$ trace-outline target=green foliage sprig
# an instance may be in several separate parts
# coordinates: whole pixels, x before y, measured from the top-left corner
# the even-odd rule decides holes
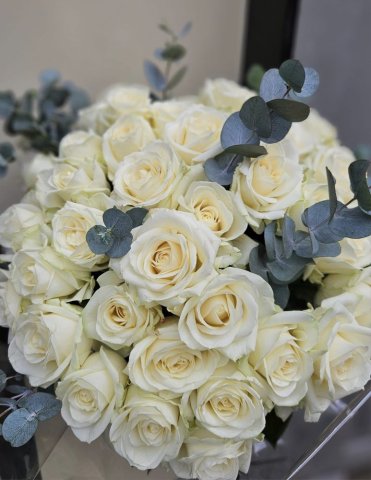
[[[130,249],[133,237],[131,231],[134,228],[142,224],[148,212],[146,209],[137,207],[130,209],[125,213],[115,207],[105,210],[103,217],[104,225],[95,225],[87,232],[86,239],[90,249],[96,254],[104,254],[112,258],[119,258],[124,256]]]
[[[276,235],[277,222],[273,222],[266,226],[264,233],[264,243],[252,250],[249,261],[249,267],[251,271],[259,275],[271,284],[275,294],[276,302],[284,309],[289,299],[290,291],[288,285],[301,277],[306,266],[313,263],[313,259],[320,257],[337,257],[341,251],[339,242],[344,238],[358,239],[371,235],[371,204],[370,183],[367,172],[371,169],[371,162],[367,160],[356,160],[350,164],[348,171],[350,184],[354,197],[346,204],[338,201],[336,191],[336,181],[331,172],[327,168],[327,176],[329,199],[315,204],[306,209],[302,215],[302,221],[308,231],[297,231],[293,220],[287,216],[283,220],[281,236]],[[355,207],[347,208],[355,200],[359,204]]]
[[[46,70],[40,74],[40,86],[39,90],[29,89],[18,99],[12,91],[0,91],[0,117],[4,122],[4,131],[7,135],[20,137],[22,141],[22,147],[26,149],[32,149],[40,152],[57,154],[61,139],[70,131],[77,118],[78,110],[87,106],[90,102],[89,98],[85,91],[70,82],[63,82],[59,73],[53,70]],[[15,159],[14,148],[8,142],[0,144],[0,176],[5,175],[8,164]]]
[[[159,28],[169,36],[165,43],[164,47],[155,50],[154,55],[157,59],[165,63],[163,72],[154,62],[147,60],[144,63],[144,71],[148,82],[153,89],[160,94],[162,101],[169,97],[169,92],[177,86],[186,74],[187,66],[182,66],[171,76],[172,65],[178,62],[186,56],[186,49],[179,41],[189,33],[192,26],[191,22],[187,22],[177,35],[166,23],[159,24]]]
[[[22,446],[30,440],[36,432],[39,422],[49,419],[58,414],[61,408],[61,402],[52,393],[43,392],[17,384],[8,385],[9,380],[21,380],[22,376],[19,374],[9,377],[0,369],[0,392],[5,390],[13,396],[7,397],[0,397],[0,407],[6,408],[0,415],[4,420],[2,424],[0,422],[0,435],[14,447]]]
[[[281,141],[288,133],[293,122],[299,122],[304,120],[308,117],[310,110],[308,105],[299,100],[311,96],[319,86],[319,75],[313,68],[304,68],[298,60],[291,59],[282,63],[279,69],[270,69],[261,78],[259,94],[247,100],[243,105],[240,111],[234,113],[226,120],[221,133],[221,143],[224,151],[215,157],[206,161],[204,165],[205,172],[210,181],[214,181],[224,186],[231,185],[235,168],[243,161],[244,157],[253,158],[267,153],[266,149],[259,142],[269,144]]]

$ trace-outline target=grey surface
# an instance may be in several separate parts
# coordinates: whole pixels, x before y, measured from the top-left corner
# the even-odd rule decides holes
[[[321,113],[338,127],[340,137],[344,144],[353,147],[360,143],[371,143],[371,123],[370,119],[371,101],[371,0],[302,0],[296,41],[295,56],[306,65],[316,68],[320,72],[321,84],[319,90],[313,99],[312,105],[319,109]]]

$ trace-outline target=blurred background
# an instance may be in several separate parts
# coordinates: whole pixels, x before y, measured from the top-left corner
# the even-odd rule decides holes
[[[174,29],[178,29],[190,19],[193,23],[192,33],[186,38],[188,73],[175,94],[180,95],[198,92],[206,78],[223,77],[243,82],[247,67],[254,62],[262,63],[265,68],[276,66],[290,56],[300,59],[303,64],[318,69],[321,79],[321,85],[311,104],[337,126],[342,142],[352,148],[360,144],[371,144],[371,132],[369,113],[371,109],[371,0],[365,0],[169,0],[29,0],[0,0],[0,90],[12,89],[19,94],[28,88],[37,86],[39,72],[46,68],[57,68],[65,80],[71,80],[88,91],[93,99],[112,83],[145,83],[142,60],[152,57],[153,49],[163,44],[164,35],[156,26],[165,19]],[[370,478],[371,408],[369,403],[307,469],[303,478],[331,479]],[[88,458],[86,445],[81,446],[72,436],[66,436],[62,442],[46,464],[44,479],[99,478],[86,471],[75,477],[62,475],[56,468],[66,462],[66,452],[72,451],[75,459]],[[20,162],[12,165],[6,180],[0,180],[0,211],[21,198],[23,189],[20,174]],[[103,446],[96,446],[96,451],[106,455]],[[130,471],[126,479],[131,480],[135,476]]]

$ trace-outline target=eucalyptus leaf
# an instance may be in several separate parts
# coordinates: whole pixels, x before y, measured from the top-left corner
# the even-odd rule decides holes
[[[234,172],[239,163],[243,162],[243,156],[232,153],[226,153],[224,152],[215,158],[209,159],[204,163],[204,170],[206,175],[209,180],[217,183],[224,186],[230,185],[232,183]]]
[[[9,134],[14,134],[16,135],[21,134],[26,135],[34,134],[38,132],[39,128],[37,124],[31,115],[27,113],[16,112],[11,115],[8,119],[6,125],[6,129]]]
[[[279,74],[289,87],[290,87],[296,92],[300,93],[304,84],[305,80],[305,72],[304,68],[301,63],[297,60],[293,59],[289,59],[282,63],[279,68]]]
[[[184,57],[186,53],[186,50],[184,46],[180,44],[168,44],[162,51],[162,59],[167,61],[174,62],[178,61]]]
[[[252,64],[247,73],[246,78],[246,82],[248,87],[258,92],[260,87],[261,82],[264,75],[265,71],[262,65],[255,63],[253,64]]]
[[[328,221],[330,222],[334,216],[338,205],[336,190],[335,185],[336,181],[330,170],[326,167],[327,182],[328,186],[329,198],[329,217]]]
[[[15,156],[15,152],[14,148],[12,144],[8,142],[3,142],[1,143],[0,144],[0,155],[8,162],[9,162],[13,161]]]
[[[337,257],[341,252],[341,247],[339,243],[335,242],[336,243],[332,243],[324,244],[320,243],[319,246],[318,250],[316,254],[313,258],[322,257]]]
[[[5,418],[2,428],[2,435],[5,440],[11,443],[12,447],[20,447],[29,441],[33,436],[37,430],[38,422],[34,414],[30,414],[25,408],[21,408],[14,411]]]
[[[294,249],[295,241],[294,234],[295,236],[295,223],[289,216],[285,215],[282,224],[282,232],[283,250],[286,258],[290,257]]]
[[[86,240],[91,251],[97,255],[101,254],[105,254],[112,246],[114,242],[114,238],[112,234],[107,230],[107,228],[101,225],[96,225],[89,229],[86,235]]]
[[[134,207],[126,212],[129,217],[130,217],[132,222],[133,228],[137,227],[143,224],[144,219],[148,213],[148,210],[144,208],[140,207]]]
[[[276,255],[275,246],[275,234],[276,226],[274,222],[269,223],[264,230],[264,239],[268,260],[274,260]]]
[[[113,244],[110,248],[106,253],[109,257],[114,258],[120,258],[127,254],[129,252],[132,242],[133,238],[131,233],[129,232],[126,236],[122,237],[115,237],[113,243]]]
[[[261,80],[259,93],[262,98],[267,102],[271,100],[284,97],[287,91],[287,87],[280,75],[278,69],[274,68],[275,69],[269,69],[263,76]]]
[[[303,103],[288,99],[276,99],[268,102],[267,105],[280,116],[290,122],[300,122],[304,120],[309,116],[310,110],[309,106]]]
[[[8,163],[0,154],[0,177],[4,177],[6,174],[8,170]]]
[[[144,62],[144,70],[148,83],[156,90],[161,92],[165,90],[166,86],[166,80],[163,74],[156,64],[150,61],[146,60]]]
[[[167,90],[171,90],[175,88],[181,81],[184,77],[187,71],[187,66],[183,66],[173,75],[167,84],[166,87]]]
[[[73,110],[76,112],[90,105],[91,101],[89,96],[83,89],[75,87],[74,89],[70,91],[69,102]]]
[[[33,391],[29,389],[29,388],[23,385],[11,384],[13,385],[9,385],[6,387],[6,391],[15,395],[24,394],[22,393],[31,392]]]
[[[249,257],[249,268],[251,272],[256,274],[263,278],[265,281],[269,282],[268,269],[266,263],[266,254],[263,246],[259,245],[251,250]]]
[[[114,208],[107,209],[103,214],[103,221],[107,228],[111,230],[114,236],[123,237],[127,235],[131,230],[133,226],[132,220],[129,215],[123,212],[117,208],[113,207]]]
[[[41,72],[39,77],[40,81],[40,82],[44,88],[49,87],[55,84],[60,80],[61,76],[58,70],[52,69],[46,69]]]
[[[4,371],[0,370],[0,392],[5,388],[7,381],[7,376]]]
[[[192,22],[190,21],[188,21],[182,28],[179,33],[178,36],[178,38],[183,38],[188,35],[192,28]]]
[[[271,126],[271,132],[269,137],[261,137],[261,141],[268,144],[275,143],[279,142],[286,136],[290,129],[292,124],[291,122],[285,119],[273,111],[270,112]]]
[[[359,207],[351,208],[344,208],[346,207],[337,210],[331,223],[331,232],[335,235],[356,239],[367,237],[371,235],[371,217],[362,211]]]
[[[247,128],[255,132],[260,137],[269,137],[272,130],[271,121],[269,113],[270,113],[266,103],[260,96],[255,96],[248,99],[243,105],[239,113],[239,115],[242,121]]]
[[[319,84],[319,76],[318,72],[314,69],[309,67],[305,67],[305,79],[304,83],[300,92],[290,91],[289,96],[293,98],[293,99],[304,98],[308,97],[312,95],[317,91]]]
[[[283,309],[286,307],[290,296],[290,290],[287,284],[278,284],[274,282],[270,282],[271,287],[273,291],[275,303],[281,307]]]
[[[342,239],[346,235],[340,234],[337,232],[333,231],[329,224],[330,210],[330,204],[329,200],[324,200],[309,207],[302,213],[302,221],[307,228],[313,231],[317,239],[321,243],[333,243]],[[337,209],[342,208],[344,204],[338,203]],[[332,223],[333,223],[336,213],[335,214]]]
[[[267,262],[267,266],[270,273],[273,277],[273,279],[283,283],[290,283],[292,282],[301,276],[308,261],[306,258],[299,257],[293,253],[287,260],[285,257],[281,257],[277,256],[274,261]]]
[[[0,397],[0,406],[1,406],[15,410],[17,409],[17,403],[15,399],[4,397]]]
[[[22,398],[18,403],[19,406],[23,408],[28,410],[31,414],[35,414],[37,419],[40,421],[43,421],[53,417],[59,413],[61,409],[62,404],[60,400],[53,395],[49,393],[43,392],[36,392]]]
[[[367,175],[367,173],[370,169],[371,163],[369,160],[356,160],[349,165],[349,176],[351,188],[358,202],[360,209],[367,214],[371,216],[371,197]]]
[[[262,155],[266,155],[267,151],[265,147],[260,145],[246,144],[240,145],[233,145],[228,147],[220,154],[216,157],[219,157],[225,154],[229,154],[230,153],[242,155],[251,158],[255,158]]]
[[[234,145],[245,144],[259,144],[259,138],[256,133],[246,127],[242,121],[240,117],[239,112],[235,112],[228,117],[224,124],[222,128],[221,135],[221,143],[223,148],[227,148]]]

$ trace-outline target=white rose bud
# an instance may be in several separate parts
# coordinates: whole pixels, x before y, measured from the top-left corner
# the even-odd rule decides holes
[[[105,161],[108,167],[108,177],[112,180],[117,169],[126,156],[134,152],[140,151],[149,143],[155,140],[155,135],[149,123],[142,116],[133,114],[126,115],[118,119],[105,133],[103,137],[103,152]]]
[[[256,377],[245,376],[242,372],[238,370],[234,363],[230,362],[224,366],[217,369],[214,373],[201,387],[189,394],[183,396],[183,408],[185,412],[192,412],[199,424],[214,434],[224,439],[236,439],[241,440],[252,438],[261,433],[265,425],[265,410],[258,389],[262,388]]]
[[[46,303],[29,306],[20,318],[9,346],[9,359],[13,367],[17,372],[27,375],[32,386],[40,386],[47,387],[59,379],[69,366],[75,349],[79,350],[81,356],[87,357],[92,343],[82,336],[81,308],[62,301],[54,300]]]
[[[277,144],[265,145],[268,153],[255,159],[246,159],[236,168],[231,189],[235,196],[235,200],[240,211],[252,226],[259,227],[263,219],[272,220],[283,217],[287,209],[299,199],[301,194],[301,184],[303,176],[303,170],[299,162],[298,153],[287,140]]]
[[[233,81],[222,78],[206,80],[199,96],[200,101],[206,105],[217,109],[226,111],[231,113],[240,110],[244,102],[257,94],[255,92],[239,85]]]
[[[274,313],[274,303],[273,294],[269,284],[257,275],[237,268],[227,268],[211,281],[199,296],[190,298],[185,304],[182,310],[179,321],[179,330],[180,338],[191,348],[203,350],[208,349],[218,349],[226,356],[235,360],[253,350],[255,346],[258,324],[258,319]]]
[[[84,328],[88,337],[94,339],[98,340],[115,350],[125,347],[129,347],[146,336],[153,334],[155,325],[163,319],[163,315],[160,307],[149,308],[139,305],[133,295],[126,285],[115,286],[113,285],[106,285],[97,290],[84,308],[83,315]]]
[[[319,322],[319,331],[318,342],[315,348],[317,355],[314,361],[314,369],[306,399],[306,405],[305,420],[317,422],[322,412],[326,410],[332,401],[342,398],[363,388],[370,379],[371,371],[371,328],[360,325],[356,320],[352,312],[347,307],[351,307],[350,302],[345,307],[339,296],[325,300],[322,304],[314,313],[316,318]]]
[[[236,480],[239,472],[247,473],[250,466],[252,450],[252,440],[233,440],[217,437],[207,430],[201,427],[196,427],[191,430],[186,438],[178,457],[174,460],[170,461],[170,465],[177,477],[186,479],[209,480]]]
[[[176,187],[182,176],[184,168],[181,162],[172,150],[165,142],[160,141],[156,141],[147,145],[142,151],[129,154],[118,168],[113,179],[114,191],[114,197],[118,205],[127,206],[139,206],[143,207],[166,206],[170,200],[169,198]]]
[[[188,165],[203,162],[221,152],[220,136],[223,125],[228,116],[226,113],[201,105],[196,104],[185,111],[173,122],[167,124],[165,128],[165,140],[169,142],[179,156]]]
[[[204,383],[214,371],[218,364],[221,356],[214,350],[205,351],[193,350],[188,347],[180,340],[177,325],[177,321],[175,317],[168,320],[165,324],[158,328],[154,334],[145,338],[135,345],[129,356],[128,371],[131,382],[143,389],[152,392],[157,392],[165,390],[178,394],[191,391]]]
[[[277,406],[296,406],[306,394],[309,380],[313,371],[313,362],[310,351],[317,342],[317,325],[310,313],[303,311],[284,311],[275,315],[263,322],[258,331],[256,346],[254,350],[248,357],[248,361],[259,374],[264,378],[268,385],[268,395]]]
[[[98,224],[103,225],[103,212],[100,210],[68,201],[63,208],[58,211],[52,219],[53,243],[55,250],[75,264],[81,267],[89,269],[98,270],[104,268],[107,260],[104,255],[97,255],[92,252],[89,247],[86,240],[86,235],[90,228]]]
[[[81,269],[57,253],[52,248],[48,247],[40,251],[19,251],[14,256],[10,268],[10,279],[13,284],[14,288],[18,294],[35,300],[40,299],[48,299],[67,296],[79,291],[93,286],[92,278],[89,271]]]
[[[45,224],[45,222],[42,210],[35,205],[23,203],[19,203],[11,206],[0,215],[0,241],[3,246],[13,249],[15,251],[22,249],[39,249],[45,247],[48,242],[49,229]]]
[[[186,429],[180,413],[179,403],[174,400],[167,400],[158,395],[144,391],[132,384],[128,389],[123,406],[114,418],[110,431],[110,439],[117,453],[122,456],[133,466],[141,470],[153,469],[159,466],[161,462],[172,460],[177,456],[183,441]]]
[[[136,288],[140,300],[147,303],[155,303],[167,306],[173,306],[181,304],[188,298],[200,293],[204,287],[216,273],[214,265],[220,241],[203,223],[197,221],[192,214],[164,209],[156,209],[141,227],[133,229],[133,241],[129,253],[120,260],[111,260],[110,266],[131,286]]]
[[[112,418],[114,409],[122,405],[127,378],[124,372],[126,362],[120,355],[102,346],[99,351],[92,354],[87,358],[80,368],[70,370],[58,385],[56,391],[56,395],[62,402],[61,414],[66,423],[70,426],[73,432],[79,440],[90,443],[101,435],[109,424]]]

